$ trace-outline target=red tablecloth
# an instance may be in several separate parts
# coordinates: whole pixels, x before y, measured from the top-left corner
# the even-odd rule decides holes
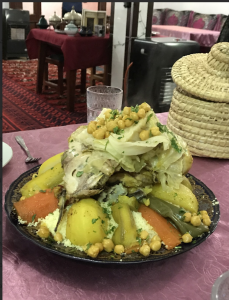
[[[3,300],[61,300],[66,299],[73,300],[111,300],[115,299],[126,300],[209,300],[212,286],[217,277],[229,269],[229,217],[229,201],[228,197],[229,185],[229,160],[224,160],[194,157],[194,162],[190,172],[205,183],[215,194],[220,204],[220,220],[215,231],[205,242],[185,253],[159,262],[136,265],[103,265],[79,262],[56,255],[39,247],[23,237],[10,223],[7,218],[4,209],[2,219],[2,246]],[[33,166],[24,163],[25,154],[15,140],[16,135],[21,135],[34,156],[42,156],[41,163],[50,157],[67,149],[68,145],[67,139],[70,135],[79,125],[67,125],[69,126],[9,133],[3,134],[3,141],[13,148],[13,158],[2,170],[3,179],[2,198],[4,203],[4,196],[10,185],[17,177]],[[167,113],[157,114],[161,122],[166,125]]]
[[[153,25],[152,27],[152,31],[159,32],[160,32],[160,35],[168,37],[173,37],[180,38],[188,40],[192,40],[197,42],[203,47],[211,47],[216,43],[219,36],[220,32],[216,31],[200,29],[187,27],[178,26],[160,25]]]
[[[46,42],[59,47],[63,53],[64,57],[64,70],[66,71],[78,69],[84,69],[97,66],[109,64],[110,60],[111,48],[111,44],[109,39],[109,35],[107,35],[103,38],[104,37],[81,37],[78,33],[73,37],[68,36],[64,34],[57,34],[54,30],[32,29],[29,33],[26,40],[26,44],[28,53],[30,59],[34,59],[38,58],[39,50],[39,42],[41,41]]]

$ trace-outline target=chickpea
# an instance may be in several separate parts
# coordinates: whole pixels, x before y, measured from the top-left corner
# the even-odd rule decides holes
[[[125,122],[125,126],[128,127],[132,126],[133,124],[133,120],[129,119],[126,119]]]
[[[186,213],[185,212],[183,216],[184,218],[184,222],[190,222],[191,220],[191,213],[187,212]]]
[[[98,124],[100,126],[105,124],[105,120],[103,118],[99,118],[97,122],[97,126]]]
[[[137,113],[139,118],[141,119],[145,117],[145,110],[141,108],[142,109],[139,109],[138,113]]]
[[[122,245],[115,245],[114,250],[115,253],[120,254],[124,253],[124,246]]]
[[[104,114],[106,119],[109,119],[111,116],[111,112],[112,110],[111,109],[107,109]]]
[[[208,215],[204,215],[203,218],[203,222],[206,226],[210,226],[211,222],[211,220],[209,216]]]
[[[110,136],[110,132],[108,131],[106,131],[105,134],[105,138],[108,138]]]
[[[110,252],[113,251],[114,247],[114,244],[112,240],[110,239],[103,239],[102,243],[103,247],[106,252]]]
[[[201,216],[208,215],[207,211],[205,210],[201,211],[200,210],[200,214],[203,215]]]
[[[123,115],[130,115],[131,109],[130,107],[124,107],[123,111]]]
[[[139,119],[139,117],[137,113],[135,112],[131,112],[130,114],[130,118],[135,121],[138,121]]]
[[[124,115],[122,120],[124,121],[128,119],[130,119],[130,115]]]
[[[148,139],[149,137],[149,130],[142,130],[139,135],[139,138],[143,141]]]
[[[88,124],[87,131],[90,135],[91,134],[96,130],[96,124],[94,121],[93,123],[91,122]]]
[[[141,231],[140,236],[140,238],[145,240],[145,238],[146,240],[149,234],[146,230],[142,230],[144,231]]]
[[[63,239],[63,237],[61,233],[57,232],[54,236],[54,240],[58,242],[61,242]]]
[[[97,139],[104,139],[105,137],[105,131],[102,129],[100,128],[96,130],[93,132],[93,137]]]
[[[151,108],[150,105],[145,102],[143,103],[138,107],[143,109],[147,112],[150,111]]]
[[[192,242],[193,237],[188,233],[185,233],[182,237],[182,241],[185,243],[189,243]]]
[[[153,241],[150,243],[150,247],[153,251],[157,251],[160,250],[161,246],[161,242],[159,241]]]
[[[87,254],[89,254],[87,255],[93,258],[96,258],[98,256],[100,248],[98,246],[92,245],[88,250]]]
[[[49,236],[50,232],[48,228],[44,226],[40,227],[40,228],[37,232],[38,236],[40,236],[42,238],[47,238]]]
[[[199,216],[192,216],[191,219],[191,224],[194,226],[199,226],[201,224],[201,220],[200,220]]]
[[[118,122],[118,126],[120,129],[124,129],[125,127],[125,122],[123,120],[119,120]]]
[[[159,131],[159,127],[155,126],[150,129],[150,130],[153,136],[157,136],[161,134],[160,129]]]
[[[142,246],[141,246],[139,250],[140,253],[144,256],[149,256],[150,252],[150,248],[148,244],[147,246],[146,244]]]
[[[161,242],[161,238],[157,235],[155,235],[151,240],[151,242],[156,241],[157,241]]]
[[[103,247],[102,243],[95,243],[96,244],[94,245],[98,247],[100,252],[103,251]]]
[[[107,122],[106,126],[108,131],[113,132],[113,130],[116,126],[117,128],[117,125],[115,121],[111,121]]]

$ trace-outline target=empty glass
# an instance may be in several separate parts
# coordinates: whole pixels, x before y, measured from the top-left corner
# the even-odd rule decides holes
[[[229,271],[228,271],[219,276],[219,277],[215,282],[212,288],[211,299],[212,300],[228,300],[229,298]]]
[[[119,88],[108,86],[98,85],[100,86],[92,86],[88,88],[87,89],[87,122],[89,122],[96,119],[95,118],[99,115],[103,108],[105,108],[116,109],[121,110],[122,104],[123,90]]]

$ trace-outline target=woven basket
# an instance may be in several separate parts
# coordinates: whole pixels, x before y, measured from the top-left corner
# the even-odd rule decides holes
[[[183,139],[187,144],[190,151],[193,156],[209,157],[216,158],[221,158],[228,159],[229,157],[229,148],[228,146],[224,147],[216,145],[218,140],[214,140],[214,144],[215,145],[207,143],[210,141],[208,139],[202,140],[203,141],[198,140],[199,136],[194,134],[188,133],[184,133],[185,131],[176,127],[173,125],[174,123],[172,118],[170,114],[169,115],[167,123],[167,127],[172,131],[183,138]]]
[[[185,91],[197,97],[211,101],[218,102],[229,103],[229,43],[217,43],[212,47],[209,54],[193,54],[185,56],[180,59],[173,65],[171,74],[174,81],[177,85]]]
[[[190,126],[192,122],[197,126],[204,129],[227,131],[229,127],[229,104],[221,103],[217,103],[204,101],[193,98],[189,95],[189,96],[184,95],[180,89],[176,88],[173,93],[173,97],[172,99],[171,106],[172,110],[182,117],[189,119],[190,121],[186,120]]]

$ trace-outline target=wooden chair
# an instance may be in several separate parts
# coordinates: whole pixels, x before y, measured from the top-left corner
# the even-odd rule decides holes
[[[64,87],[64,83],[66,83],[66,78],[63,78],[64,57],[60,54],[56,54],[58,55],[49,55],[51,56],[45,58],[44,76],[43,79],[43,90],[47,90],[48,87],[50,87],[58,92],[59,95],[63,95],[64,90],[66,89],[66,84]],[[52,64],[57,66],[58,70],[58,79],[49,79],[48,76],[48,64]],[[81,93],[85,93],[86,91],[86,69],[81,69],[81,83],[80,85],[76,85],[75,88],[79,88],[81,89]]]
[[[104,85],[109,85],[108,78],[108,66],[106,65],[104,65],[104,72],[100,74],[97,74],[96,71],[96,67],[90,68],[91,73],[90,78],[90,85],[92,86],[96,85],[95,84],[96,79],[98,81],[103,82]]]

